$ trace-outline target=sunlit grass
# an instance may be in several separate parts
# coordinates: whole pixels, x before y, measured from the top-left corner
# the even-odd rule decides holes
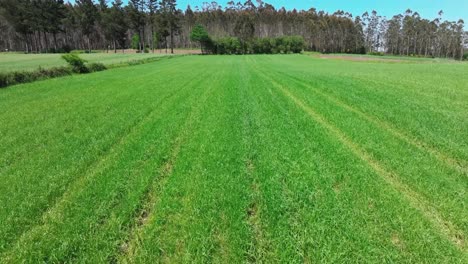
[[[14,86],[0,91],[0,164],[0,263],[30,262],[119,262],[155,263],[205,262],[226,263],[253,262],[313,262],[324,263],[375,262],[415,262],[462,263],[467,261],[468,115],[468,65],[457,63],[377,63],[362,61],[327,60],[304,55],[258,56],[187,56],[141,65]]]

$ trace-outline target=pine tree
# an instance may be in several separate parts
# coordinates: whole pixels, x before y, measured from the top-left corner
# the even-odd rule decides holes
[[[139,52],[143,52],[145,48],[145,35],[146,16],[145,9],[146,5],[145,0],[130,0],[128,5],[127,8],[128,17],[131,23],[132,27],[132,29],[136,31],[139,37],[140,42],[139,45]]]
[[[201,24],[197,24],[193,29],[190,36],[190,39],[193,41],[199,42],[201,49],[202,53],[205,53],[205,50],[206,46],[210,40],[210,38],[207,31],[206,30]]]
[[[180,27],[179,22],[179,17],[178,17],[181,11],[177,10],[176,5],[177,5],[176,0],[161,0],[160,5],[160,10],[162,18],[160,22],[161,26],[165,27],[167,29],[170,39],[170,44],[171,52],[173,55],[174,51],[174,36],[178,34],[179,32]]]
[[[91,35],[95,30],[95,26],[98,19],[98,10],[93,1],[91,0],[76,0],[79,22],[83,35],[87,36],[87,41],[88,51],[91,52]]]

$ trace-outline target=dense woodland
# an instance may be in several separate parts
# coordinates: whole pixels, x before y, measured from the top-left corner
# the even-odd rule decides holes
[[[442,10],[434,20],[422,18],[417,12],[410,10],[389,18],[381,16],[375,11],[356,16],[341,10],[331,14],[312,8],[306,11],[279,9],[263,1],[229,2],[223,7],[216,2],[204,3],[201,7],[178,9],[176,0],[131,0],[125,5],[121,0],[109,1],[77,0],[71,3],[60,0],[0,0],[0,46],[1,50],[32,52],[61,52],[77,49],[85,50],[104,49],[116,52],[120,49],[135,48],[142,52],[150,52],[158,48],[192,48],[199,47],[199,43],[191,40],[190,35],[195,25],[203,25],[213,40],[234,37],[242,43],[262,38],[276,38],[286,36],[302,36],[305,42],[305,49],[327,53],[385,53],[399,55],[442,57],[461,59],[468,35],[464,30],[464,21],[460,20],[452,22],[444,20]]]

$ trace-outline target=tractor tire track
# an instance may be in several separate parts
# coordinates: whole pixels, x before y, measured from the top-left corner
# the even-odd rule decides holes
[[[450,167],[467,176],[468,176],[468,163],[457,159],[449,155],[425,142],[419,140],[415,137],[406,132],[401,131],[389,122],[383,121],[374,116],[364,112],[331,95],[317,89],[303,81],[301,81],[294,77],[283,73],[277,72],[294,79],[296,82],[301,84],[316,94],[324,98],[338,106],[346,110],[355,114],[369,122],[383,129],[396,137],[421,150],[426,151],[436,158],[445,165]]]
[[[464,233],[460,230],[451,222],[443,218],[441,214],[423,197],[408,186],[399,180],[399,175],[385,168],[369,154],[347,136],[340,130],[334,126],[325,118],[313,109],[296,97],[283,86],[259,70],[258,68],[254,67],[257,71],[272,83],[281,93],[292,101],[297,106],[309,115],[314,120],[330,132],[356,156],[366,163],[370,167],[389,185],[401,194],[408,202],[410,206],[418,210],[432,225],[438,229],[441,234],[457,248],[463,252],[467,252]]]
[[[116,254],[110,258],[110,262],[129,263],[133,263],[138,249],[142,244],[144,231],[148,223],[151,223],[156,216],[154,210],[160,198],[157,194],[161,192],[166,185],[175,165],[183,144],[186,142],[192,130],[197,117],[200,113],[200,108],[204,105],[210,94],[213,90],[213,86],[209,86],[211,87],[205,91],[197,102],[197,106],[193,109],[185,122],[179,135],[176,137],[174,145],[171,152],[169,160],[164,163],[158,170],[158,176],[154,177],[153,183],[151,185],[142,201],[140,208],[141,208],[135,215],[135,219],[127,230],[128,236],[120,243]]]
[[[454,224],[443,218],[436,209],[431,206],[424,198],[398,179],[400,177],[393,172],[389,171],[381,165],[359,146],[348,138],[345,134],[331,124],[311,108],[307,106],[295,96],[285,89],[281,89],[281,92],[285,95],[315,120],[332,133],[357,156],[366,163],[388,184],[401,193],[410,204],[413,207],[419,210],[433,225],[437,227],[444,236],[456,246],[461,249],[465,249],[465,243],[463,233],[456,228]]]
[[[3,157],[1,158],[6,160],[10,160],[14,157],[13,161],[9,162],[8,164],[4,166],[0,165],[0,175],[8,172],[8,170],[12,168],[23,159],[24,159],[27,154],[32,154],[30,149],[26,152],[22,151],[27,149],[26,142],[22,145],[18,145],[18,138],[25,135],[27,132],[22,129],[20,133],[15,134],[15,137],[8,141],[4,142],[5,141],[4,137],[0,137],[0,145],[5,146],[10,146],[14,145],[16,152],[14,153],[9,153],[8,152],[9,156]],[[93,97],[93,99],[87,103],[93,104],[99,102],[100,98],[98,97]],[[125,96],[121,95],[119,103],[124,103],[125,103]],[[142,75],[138,78],[143,81],[148,75]],[[133,85],[137,85],[140,83],[133,79],[132,82]],[[177,65],[170,67],[167,69],[176,69]],[[96,86],[100,85],[102,83],[98,83]],[[161,100],[162,103],[165,100]],[[117,138],[120,136],[118,134]],[[117,105],[118,103],[114,103]],[[128,126],[131,127],[133,126]]]
[[[261,222],[259,200],[261,196],[258,179],[256,178],[255,171],[255,157],[254,136],[255,128],[253,124],[254,120],[252,109],[253,100],[246,100],[243,117],[243,146],[245,149],[245,174],[250,182],[250,196],[251,194],[250,202],[246,210],[246,221],[252,234],[250,243],[245,260],[249,263],[256,263],[261,262],[262,258],[261,252],[265,245],[264,237]],[[254,98],[250,90],[245,89],[243,93],[243,98]],[[249,87],[248,82],[244,78],[242,81],[243,87]],[[243,76],[248,75],[245,72]]]
[[[102,156],[89,166],[84,175],[73,181],[67,189],[49,208],[45,209],[38,223],[23,231],[23,232],[18,238],[11,242],[10,248],[17,242],[22,241],[31,235],[39,231],[42,226],[46,223],[48,218],[57,218],[59,213],[74,194],[84,189],[89,181],[97,175],[101,171],[105,169],[110,165],[109,161],[113,159],[118,153],[118,148],[126,142],[132,135],[136,135],[141,127],[147,122],[151,121],[153,115],[161,104],[169,99],[173,98],[178,94],[189,89],[190,84],[198,83],[192,80],[186,82],[180,86],[181,88],[164,97],[149,110],[140,118],[135,120],[135,122],[120,134],[118,139],[114,142]],[[0,260],[4,259],[8,259],[9,252],[7,250],[5,253],[0,255]],[[200,76],[199,81],[202,81],[204,76]]]

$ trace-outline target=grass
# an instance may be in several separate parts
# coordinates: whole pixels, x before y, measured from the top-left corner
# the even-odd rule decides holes
[[[463,263],[467,262],[468,112],[468,65],[457,63],[378,63],[319,59],[302,55],[272,56],[189,56],[86,75],[78,75],[15,86],[0,93],[0,136],[0,223],[0,262],[118,262],[122,263],[187,262],[414,262]]]
[[[459,60],[455,60],[451,58],[436,58],[424,57],[410,56],[388,55],[382,55],[382,56],[366,54],[348,54],[340,53],[324,54],[316,52],[304,52],[304,54],[316,57],[323,57],[328,59],[351,60],[362,60],[390,62],[396,62],[400,63],[405,62],[410,62],[414,63],[418,62],[423,63],[451,63],[449,64],[460,62]]]
[[[0,53],[0,72],[29,71],[37,70],[39,67],[46,68],[65,66],[68,64],[61,58],[61,54],[26,54],[4,53]],[[129,61],[145,59],[160,56],[164,56],[167,54],[153,53],[145,53],[141,54],[131,53],[112,53],[101,53],[79,54],[80,57],[88,61],[88,63],[94,63],[99,62],[105,64],[105,65],[116,64]]]

